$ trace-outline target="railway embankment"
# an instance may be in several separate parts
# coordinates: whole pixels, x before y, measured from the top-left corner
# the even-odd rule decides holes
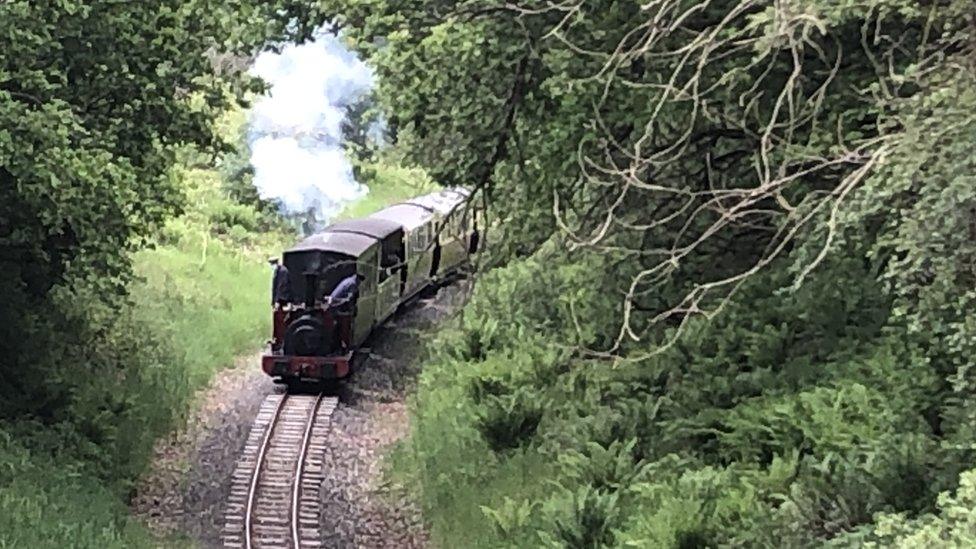
[[[211,240],[204,257],[200,241],[186,240],[139,253],[135,258],[135,268],[143,278],[129,287],[129,295],[112,312],[119,317],[103,326],[103,335],[87,334],[84,345],[76,340],[78,325],[67,322],[61,333],[62,341],[73,348],[46,347],[72,363],[71,378],[48,377],[51,387],[66,383],[71,390],[70,413],[42,419],[36,416],[0,423],[0,538],[16,547],[75,546],[88,547],[138,547],[155,545],[140,523],[127,518],[125,501],[132,496],[138,501],[144,495],[132,484],[149,461],[156,438],[184,422],[193,388],[203,385],[237,354],[257,344],[267,332],[266,303],[267,270],[257,251],[242,256],[238,248]],[[104,314],[104,310],[93,307],[89,314]],[[87,302],[76,301],[72,307],[83,308]],[[226,379],[224,371],[214,379]]]

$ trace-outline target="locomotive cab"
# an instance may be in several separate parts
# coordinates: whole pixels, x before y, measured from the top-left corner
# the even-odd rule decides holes
[[[349,375],[353,353],[368,337],[375,323],[384,319],[397,307],[402,289],[400,269],[403,264],[403,230],[398,224],[376,220],[339,223],[304,240],[284,253],[284,265],[288,269],[291,300],[287,305],[274,311],[274,333],[270,348],[263,358],[262,367],[267,374],[282,382],[315,381],[344,378]],[[343,304],[331,303],[329,296],[343,280],[358,275],[357,298]]]
[[[270,348],[262,360],[262,369],[280,382],[315,381],[344,378],[349,374],[353,350],[370,327],[357,325],[360,309],[368,309],[375,300],[375,287],[370,284],[371,272],[369,258],[376,255],[378,246],[375,240],[362,235],[324,232],[309,237],[284,253],[284,263],[289,273],[291,302],[274,311],[274,333]],[[365,278],[359,285],[359,296],[347,310],[341,310],[329,301],[329,296],[342,279],[361,273]]]
[[[369,237],[376,241],[375,250],[371,249],[359,261],[361,268],[368,267],[368,282],[374,290],[374,296],[367,309],[357,315],[357,326],[360,322],[364,328],[363,339],[372,326],[385,320],[395,311],[405,289],[406,277],[406,252],[404,242],[404,229],[400,224],[382,219],[367,218],[341,222],[329,227],[327,231],[337,233],[344,233]],[[369,317],[361,321],[360,316]]]

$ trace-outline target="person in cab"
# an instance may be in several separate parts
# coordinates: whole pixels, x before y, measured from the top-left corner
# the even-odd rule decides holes
[[[329,305],[340,313],[345,314],[350,314],[354,311],[355,303],[359,296],[359,285],[365,278],[362,274],[356,273],[341,280],[330,294]]]
[[[366,278],[362,275],[357,273],[340,280],[329,296],[329,309],[333,311],[340,328],[340,342],[344,351],[348,350],[351,344],[352,336],[352,324],[355,311],[356,302],[359,296],[359,285]]]
[[[270,257],[269,262],[273,269],[272,292],[272,304],[275,309],[281,309],[291,301],[291,295],[288,269],[284,265],[280,263],[277,257]]]

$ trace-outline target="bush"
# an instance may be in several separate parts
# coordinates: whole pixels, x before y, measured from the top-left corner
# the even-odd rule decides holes
[[[521,387],[500,395],[489,394],[483,397],[477,408],[475,426],[493,451],[500,452],[517,448],[529,443],[536,431],[543,416],[546,404],[542,396],[528,388]]]
[[[628,489],[630,502],[626,520],[620,530],[618,541],[625,546],[654,547],[770,546],[774,538],[769,534],[766,518],[772,511],[761,499],[754,482],[769,482],[767,474],[754,472],[706,467],[673,456],[651,466],[645,482],[634,484]],[[743,475],[752,476],[750,480],[741,479]]]
[[[617,526],[621,513],[619,506],[619,495],[615,492],[604,492],[585,484],[575,490],[568,490],[548,502],[546,506],[546,520],[551,525],[549,529],[538,533],[546,545],[553,547],[591,549],[614,546],[615,537],[614,530]]]
[[[778,291],[790,278],[775,270],[744,285],[722,316],[707,322],[691,322],[674,344],[640,360],[611,362],[586,356],[586,346],[604,341],[613,330],[614,305],[590,289],[613,284],[591,259],[554,255],[544,248],[535,256],[482,276],[459,324],[437,336],[413,406],[412,463],[407,467],[419,484],[436,543],[446,546],[629,544],[637,546],[806,546],[862,532],[879,512],[929,513],[937,491],[951,488],[960,458],[940,448],[933,414],[944,386],[912,339],[882,325],[890,303],[865,274],[866,264],[842,258],[825,265],[825,276],[794,292]],[[559,294],[581,292],[571,308]],[[628,352],[641,355],[647,350],[634,342]],[[528,466],[530,453],[547,467]]]
[[[633,459],[636,440],[627,441],[614,441],[606,447],[594,442],[587,442],[585,452],[570,450],[558,457],[562,474],[568,479],[579,485],[591,486],[596,489],[608,492],[626,489],[644,479],[649,469],[649,464],[643,461]]]
[[[936,548],[952,548],[973,547],[976,543],[976,469],[962,474],[955,494],[947,492],[940,495],[938,499],[939,515],[925,515],[914,519],[904,514],[889,514],[880,516],[872,532],[864,533],[839,541],[870,548],[881,547],[892,547],[902,549],[910,549],[919,547]]]
[[[126,517],[126,508],[116,493],[106,487],[102,480],[92,475],[83,464],[63,455],[52,458],[43,451],[30,451],[15,441],[10,433],[0,424],[0,547],[60,548],[67,547],[130,548],[158,546],[138,523]]]
[[[260,215],[252,207],[227,201],[215,205],[210,212],[212,227],[219,234],[229,234],[236,229],[244,234],[253,233],[260,231]]]
[[[19,324],[8,327],[19,333],[13,341],[23,346],[7,365],[10,382],[0,385],[0,420],[16,421],[12,428],[31,439],[35,448],[67,451],[76,458],[91,463],[99,476],[125,483],[141,470],[159,433],[169,427],[190,393],[178,357],[175,362],[172,342],[159,333],[151,318],[135,307],[123,296],[114,301],[106,301],[81,282],[73,287],[56,289],[51,307],[21,311]]]
[[[270,275],[264,260],[268,251],[279,247],[280,233],[252,234],[254,210],[232,203],[219,192],[220,179],[205,170],[175,170],[194,200],[193,208],[161,229],[156,248],[125,257],[137,275],[135,281],[97,279],[72,272],[42,298],[22,290],[0,293],[0,333],[8,359],[0,370],[0,515],[0,546],[54,546],[119,547],[159,545],[127,517],[125,501],[147,464],[157,438],[181,422],[195,390],[208,382],[217,370],[231,364],[238,354],[257,347],[268,334],[270,320],[268,312]],[[233,222],[227,235],[213,235],[213,226]]]
[[[508,547],[518,547],[517,540],[528,531],[533,519],[533,515],[539,510],[540,503],[524,500],[519,502],[506,497],[502,503],[496,508],[482,506],[481,510],[490,522],[498,539],[506,542]]]

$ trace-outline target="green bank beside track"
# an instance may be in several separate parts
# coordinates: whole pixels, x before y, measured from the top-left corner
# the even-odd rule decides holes
[[[126,503],[136,479],[148,463],[155,440],[183,422],[196,390],[206,385],[218,370],[232,364],[235,357],[259,347],[268,334],[269,255],[277,253],[288,237],[276,227],[274,219],[230,198],[217,170],[179,168],[174,171],[194,206],[163,226],[152,247],[133,255],[134,278],[123,295],[105,305],[79,291],[64,295],[58,309],[71,313],[40,319],[42,330],[58,332],[56,339],[39,331],[35,357],[50,379],[22,381],[27,392],[42,393],[33,383],[59,383],[68,387],[58,394],[67,408],[50,416],[0,422],[0,547],[146,547],[168,542],[153,539],[139,522],[129,517]],[[8,406],[26,395],[8,395]]]

